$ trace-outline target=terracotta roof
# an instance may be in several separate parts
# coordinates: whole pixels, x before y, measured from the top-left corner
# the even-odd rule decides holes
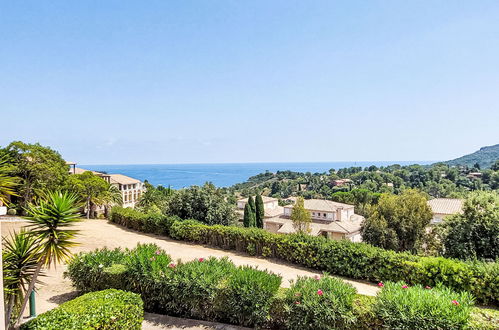
[[[283,214],[284,212],[284,208],[280,206],[276,206],[278,207],[272,208],[264,209],[265,215],[264,213],[264,217],[275,217]]]
[[[440,198],[436,198],[429,201],[428,200],[428,204],[431,208],[434,214],[445,214],[449,215],[458,213],[462,212],[463,201],[460,199]]]
[[[278,200],[278,199],[266,196],[262,196],[262,199],[264,203],[275,202],[279,201]],[[248,200],[248,198],[243,198],[241,199],[240,199],[236,202],[247,202]],[[254,198],[257,196],[253,196]]]
[[[85,169],[75,167],[74,170],[74,174],[81,174],[85,172],[90,172],[96,175],[102,175],[102,173],[98,172]]]
[[[346,204],[327,200],[317,199],[307,199],[305,200],[304,201],[304,205],[307,210],[326,211],[335,212],[338,208],[349,209],[354,208],[354,205]],[[283,207],[286,208],[293,208],[294,205],[287,205]]]
[[[132,178],[121,174],[109,174],[110,179],[111,183],[128,184],[133,184],[140,183],[141,181],[137,179]]]
[[[325,224],[321,223],[310,223],[310,235],[314,236],[318,236],[322,232],[330,232],[346,234],[351,234],[359,232],[361,227],[361,221],[333,221],[330,223]],[[278,233],[287,234],[296,232],[294,227],[292,221],[283,219],[283,221],[279,221],[278,219],[268,219],[273,223],[283,223],[282,227],[278,231]]]

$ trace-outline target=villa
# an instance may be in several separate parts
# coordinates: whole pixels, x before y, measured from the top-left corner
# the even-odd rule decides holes
[[[310,225],[310,235],[317,236],[323,236],[334,240],[347,239],[354,242],[360,242],[361,238],[360,231],[362,222],[364,218],[356,214],[353,205],[318,199],[304,200],[304,207],[311,213],[312,222]],[[286,234],[293,233],[296,231],[290,218],[292,210],[294,205],[287,205],[282,207],[283,211],[282,214],[264,218],[264,228],[270,232]]]
[[[264,218],[270,218],[278,216],[283,214],[283,207],[279,206],[278,199],[265,196],[262,196],[263,203],[264,207]],[[242,219],[244,213],[244,209],[247,202],[248,202],[248,198],[247,198],[237,200],[237,211],[241,219]],[[255,196],[252,197],[255,198]]]
[[[76,167],[76,163],[70,162],[66,162],[69,166],[69,174],[81,174],[87,171],[89,171],[98,176],[102,178],[110,184],[116,187],[121,192],[123,203],[122,207],[127,207],[134,208],[136,204],[140,199],[140,196],[144,193],[145,189],[144,183],[139,180],[120,174],[110,174],[88,170]]]
[[[442,222],[445,217],[456,214],[462,213],[463,200],[459,199],[443,198],[436,198],[429,201],[428,202],[433,214],[433,217],[430,224],[436,224]]]

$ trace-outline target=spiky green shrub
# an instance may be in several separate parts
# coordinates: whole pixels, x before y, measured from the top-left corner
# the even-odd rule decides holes
[[[439,286],[434,288],[418,286],[408,286],[401,282],[390,282],[385,284],[381,291],[378,294],[374,308],[374,312],[381,321],[384,327],[392,329],[462,329],[467,326],[470,318],[470,313],[473,306],[473,300],[470,294],[466,292],[457,293],[445,287]]]
[[[341,280],[325,275],[327,276],[313,278],[307,277],[299,277],[296,282],[292,283],[291,288],[287,292],[285,301],[287,306],[286,326],[290,329],[345,329],[353,325],[355,321],[355,317],[353,313],[353,303],[356,293],[355,288]]]
[[[67,302],[54,309],[42,314],[21,326],[21,330],[30,330],[41,329],[45,330],[54,329],[100,329],[104,330],[141,329],[143,317],[143,304],[139,295],[132,293],[112,289],[89,293]]]

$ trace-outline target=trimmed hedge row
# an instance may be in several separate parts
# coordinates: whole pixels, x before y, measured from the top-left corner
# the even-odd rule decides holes
[[[77,255],[69,265],[65,275],[70,278],[77,289],[84,292],[113,288],[139,293],[142,297],[146,311],[183,317],[232,323],[248,326],[254,326],[266,322],[269,317],[269,311],[272,300],[281,284],[281,277],[271,273],[244,266],[236,267],[229,259],[202,258],[186,263],[172,262],[170,256],[154,244],[138,245],[134,250],[110,250],[104,249]]]
[[[276,258],[337,275],[374,282],[385,281],[403,281],[409,284],[420,284],[426,286],[434,286],[441,284],[458,291],[468,291],[480,302],[486,304],[499,304],[499,263],[471,262],[466,262],[440,257],[421,257],[406,253],[399,253],[374,247],[363,243],[354,243],[346,240],[338,241],[298,234],[285,235],[273,234],[261,229],[220,226],[209,226],[189,221],[177,221],[170,228],[170,236],[175,239],[199,243],[237,251],[245,252],[266,257]]]
[[[261,229],[226,226],[208,226],[193,220],[182,221],[177,218],[154,215],[168,219],[166,224],[153,232],[162,235],[168,235],[174,239],[210,245],[224,249],[234,250],[264,257],[276,258],[337,275],[374,282],[385,281],[403,281],[409,284],[420,284],[424,286],[434,286],[441,284],[458,291],[471,292],[478,302],[485,304],[499,304],[499,263],[467,262],[439,257],[422,257],[406,253],[400,253],[375,247],[364,243],[354,243],[346,240],[338,241],[305,235],[293,234],[288,235],[274,234]],[[152,226],[149,222],[159,223],[153,216],[128,209],[113,208],[111,220],[126,227],[144,231]]]
[[[76,329],[114,329],[118,330],[125,329],[142,329],[143,312],[143,303],[139,295],[133,293],[112,289],[89,293],[62,304],[58,307],[40,315],[21,326],[22,330]]]
[[[69,265],[67,274],[78,289],[84,291],[98,290],[111,286],[136,292],[141,294],[147,311],[171,315],[274,329],[381,329],[386,328],[409,329],[462,329],[468,327],[479,329],[483,326],[495,326],[482,318],[470,324],[470,314],[473,302],[468,293],[456,293],[447,288],[436,288],[408,287],[402,283],[387,283],[377,297],[359,296],[351,285],[331,276],[300,277],[292,283],[289,289],[279,288],[281,281],[280,276],[248,267],[237,267],[226,258],[199,259],[186,263],[172,263],[170,257],[154,244],[138,245],[134,250],[104,249],[77,255]]]

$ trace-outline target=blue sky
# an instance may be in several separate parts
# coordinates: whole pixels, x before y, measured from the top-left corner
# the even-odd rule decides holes
[[[440,160],[453,158],[499,141],[499,1],[189,1],[3,1],[0,8],[0,146],[15,140],[43,143],[59,150],[66,159],[86,164],[141,163],[184,163],[278,161]]]

